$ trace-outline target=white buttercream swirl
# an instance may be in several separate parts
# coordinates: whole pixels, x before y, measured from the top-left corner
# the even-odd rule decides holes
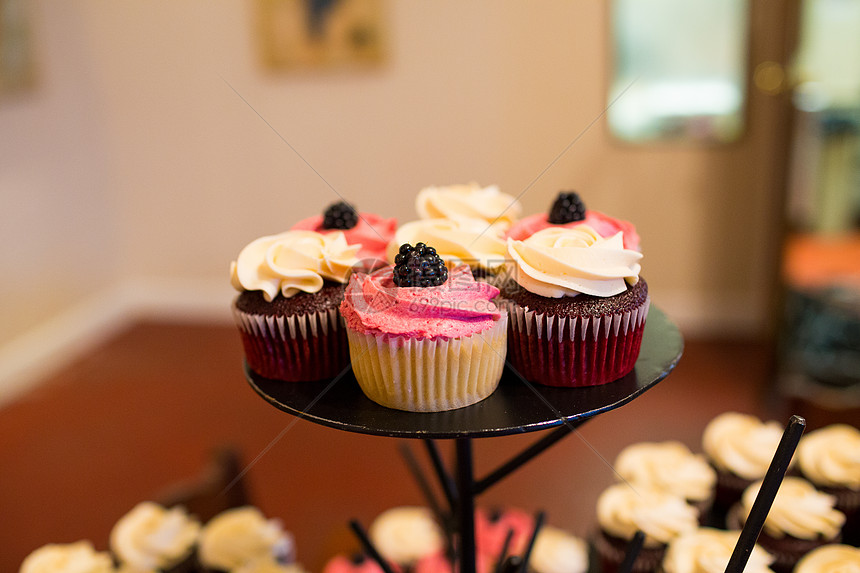
[[[797,450],[798,464],[803,475],[818,486],[833,487],[846,487],[856,491],[860,489],[860,430],[845,424],[834,424],[811,432],[802,437]]]
[[[698,526],[698,511],[679,496],[656,488],[640,485],[632,486],[625,483],[619,483],[611,486],[602,492],[597,501],[597,517],[600,527],[612,536],[623,539],[632,539],[637,531],[642,531],[645,535],[644,545],[653,547],[665,544],[682,533],[695,530]]]
[[[821,539],[830,540],[836,537],[845,521],[845,515],[834,508],[835,498],[817,490],[811,483],[802,478],[787,476],[783,480],[764,523],[764,531],[773,538],[781,538],[787,535],[800,539]],[[741,517],[746,520],[763,482],[759,481],[751,485],[744,490],[741,500]]]
[[[726,412],[711,420],[703,432],[702,445],[704,452],[718,469],[729,472],[746,479],[753,480],[762,478],[768,469],[783,433],[783,428],[775,421],[763,422],[754,416],[733,412]]]
[[[321,289],[325,279],[346,284],[353,266],[359,261],[356,255],[361,248],[360,244],[348,245],[343,232],[320,233],[300,230],[262,237],[253,241],[241,251],[237,260],[231,263],[231,283],[238,291],[253,290],[263,291],[266,301],[272,301],[279,293],[288,298],[300,292],[314,293]]]
[[[183,507],[176,507],[167,509],[155,503],[147,501],[139,503],[129,512],[117,521],[110,533],[110,547],[120,562],[140,571],[155,569],[166,569],[178,563],[190,555],[196,542],[201,527],[198,521],[189,515]]]
[[[400,246],[406,243],[414,245],[421,241],[434,249],[450,268],[462,264],[492,270],[502,267],[506,260],[506,244],[500,232],[494,227],[488,227],[484,221],[476,219],[448,219],[436,218],[418,220],[407,223],[397,229],[394,239],[389,245],[387,254],[389,262],[393,263]]]
[[[603,238],[592,228],[584,224],[574,227],[552,227],[539,231],[523,241],[508,239],[507,250],[515,266],[513,275],[516,282],[525,289],[537,295],[552,298],[582,294],[604,297],[614,296],[625,291],[627,284],[635,284],[639,280],[641,252],[624,249],[622,233],[609,238]]]
[[[668,441],[659,443],[645,442],[631,445],[622,450],[615,462],[615,470],[627,482],[652,486],[677,494],[690,501],[703,501],[712,497],[716,479],[716,473],[702,455],[693,454],[687,446],[677,441]]]
[[[267,518],[255,507],[245,506],[224,511],[209,521],[201,532],[198,553],[201,563],[206,567],[228,571],[235,569],[253,562],[270,558],[283,562],[291,560],[294,552],[294,542],[292,537],[283,530],[280,520]]]
[[[390,509],[379,515],[373,522],[368,531],[370,538],[382,556],[388,560],[400,565],[409,565],[428,555],[436,553],[443,549],[444,541],[442,530],[435,520],[431,511],[423,507],[404,506]]]
[[[111,573],[115,571],[110,555],[106,552],[97,552],[89,541],[80,541],[75,543],[65,544],[49,544],[39,548],[28,555],[22,563],[18,573]]]
[[[512,196],[500,192],[497,186],[482,187],[475,182],[467,184],[428,187],[421,190],[416,197],[416,209],[421,219],[436,218],[461,219],[479,219],[491,224],[498,225],[501,231],[505,231],[521,216],[522,208],[519,202]]]
[[[738,542],[740,531],[725,531],[704,527],[692,532],[684,533],[670,542],[662,563],[663,573],[723,573]],[[757,544],[753,548],[744,569],[744,573],[773,573],[769,566],[775,558]]]
[[[860,573],[860,548],[842,544],[829,544],[814,549],[799,560],[792,573]]]
[[[536,538],[529,561],[529,568],[536,573],[584,573],[589,569],[588,548],[584,540],[556,527],[543,525]]]

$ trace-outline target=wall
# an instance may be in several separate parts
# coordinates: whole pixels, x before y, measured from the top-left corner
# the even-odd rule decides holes
[[[0,192],[3,198],[1,262],[13,280],[0,289],[0,345],[26,337],[40,345],[31,328],[80,307],[90,313],[110,304],[137,312],[226,317],[231,293],[227,280],[228,263],[252,238],[286,229],[294,220],[317,213],[341,194],[364,210],[393,215],[403,222],[414,217],[413,197],[422,186],[475,180],[521,197],[526,213],[545,210],[559,188],[578,188],[590,207],[635,221],[644,240],[644,272],[657,302],[689,332],[755,332],[765,320],[770,197],[747,197],[750,184],[766,189],[766,180],[749,181],[735,168],[742,150],[631,149],[612,142],[601,116],[606,106],[607,45],[605,5],[599,0],[531,2],[389,2],[390,58],[382,68],[361,72],[309,72],[275,75],[260,68],[256,51],[254,2],[154,1],[144,3],[44,0],[32,4],[42,83],[34,93],[18,100],[0,102]]]

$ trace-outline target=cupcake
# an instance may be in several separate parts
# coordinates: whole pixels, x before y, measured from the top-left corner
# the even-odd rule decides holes
[[[846,517],[833,506],[836,499],[815,489],[814,485],[802,478],[789,476],[784,478],[776,495],[758,539],[758,543],[775,557],[772,568],[776,573],[790,573],[799,559],[816,548],[829,543],[838,543],[840,532]],[[735,525],[733,512],[737,512],[737,528],[742,527],[747,518],[760,489],[762,482],[755,482],[744,491],[740,503],[733,509],[729,518],[730,525]]]
[[[639,353],[650,301],[646,282],[639,277],[641,253],[623,248],[621,233],[606,240],[585,224],[573,228],[555,227],[545,229],[522,241],[508,239],[508,253],[512,263],[509,278],[499,286],[510,316],[508,347],[509,360],[513,368],[528,381],[558,387],[580,387],[604,384],[618,379],[632,371]]]
[[[414,247],[406,245],[401,246],[395,267],[386,267],[369,274],[355,273],[350,280],[341,310],[346,321],[350,355],[354,374],[364,394],[378,404],[394,409],[419,412],[451,410],[473,404],[489,396],[497,387],[504,367],[506,347],[507,315],[492,302],[499,290],[487,283],[476,282],[467,266],[458,267],[449,272],[432,247],[420,243]]]
[[[724,520],[726,513],[740,498],[744,490],[755,481],[763,479],[775,453],[783,433],[783,427],[775,421],[763,422],[754,416],[733,412],[726,412],[712,419],[705,428],[702,439],[702,447],[707,458],[717,472],[717,480],[714,512],[716,525],[724,525],[720,519]]]
[[[433,245],[437,253],[450,269],[463,263],[469,265],[476,279],[493,279],[504,269],[506,261],[506,244],[501,233],[481,219],[469,219],[465,218],[451,219],[436,218],[416,220],[405,224],[396,231],[394,240],[389,244],[388,261],[394,263],[400,245],[422,243]]]
[[[812,551],[799,560],[794,569],[794,573],[855,573],[860,570],[860,548],[841,544],[832,544],[823,546]]]
[[[256,507],[246,506],[224,511],[210,520],[202,529],[197,554],[200,565],[208,572],[229,572],[255,562],[272,560],[282,565],[292,564],[295,557],[294,541],[292,536],[284,530],[280,521],[276,519],[267,519]]]
[[[536,538],[528,564],[529,570],[535,573],[584,573],[589,570],[588,546],[584,540],[561,529],[548,525],[543,525]]]
[[[576,192],[560,192],[554,201],[548,213],[535,214],[522,219],[509,229],[507,236],[515,240],[524,240],[539,231],[553,226],[572,227],[581,224],[587,224],[603,237],[611,237],[620,232],[622,233],[624,248],[632,250],[640,250],[639,237],[633,224],[623,220],[613,218],[599,212],[586,209],[580,197]]]
[[[342,555],[338,555],[330,559],[323,567],[323,573],[383,573],[383,570],[378,563],[371,558],[363,554],[359,554],[351,558]],[[400,571],[398,566],[391,564],[394,571]]]
[[[241,566],[230,571],[230,573],[310,573],[301,565],[296,563],[284,564],[270,557],[249,562]]]
[[[323,214],[301,220],[294,225],[291,230],[304,230],[322,233],[337,231],[343,232],[346,239],[347,244],[361,246],[357,256],[362,259],[385,259],[387,245],[392,239],[397,226],[396,218],[385,218],[368,212],[358,212],[351,204],[342,201],[331,204],[327,207]]]
[[[638,530],[644,534],[643,546],[632,567],[632,572],[650,572],[655,570],[662,561],[668,544],[679,535],[697,530],[698,524],[698,511],[685,502],[682,497],[656,488],[640,485],[633,487],[622,482],[611,486],[601,493],[597,502],[598,531],[594,540],[594,546],[601,563],[602,573],[616,573],[627,553],[628,547]]]
[[[349,246],[342,232],[321,234],[310,231],[289,231],[281,234],[259,238],[244,248],[231,266],[231,283],[240,293],[233,302],[233,314],[240,333],[248,366],[256,373],[267,378],[286,381],[310,381],[334,378],[350,364],[346,336],[338,310],[349,274],[358,262],[356,255],[359,245]]]
[[[390,509],[379,515],[373,522],[368,531],[370,539],[383,558],[404,568],[410,567],[422,558],[443,550],[445,545],[444,534],[428,508],[405,506]]]
[[[801,438],[797,451],[797,464],[800,474],[807,479],[821,491],[835,497],[835,508],[847,515],[843,533],[843,542],[854,545],[860,544],[860,430],[852,426],[841,424],[834,424],[810,432]]]
[[[80,541],[75,543],[65,544],[49,544],[39,548],[28,555],[22,563],[18,573],[114,573],[115,569],[110,554],[106,552],[97,552],[89,541]]]
[[[450,219],[482,220],[488,225],[493,225],[495,233],[503,233],[520,217],[522,210],[520,203],[512,196],[501,192],[497,186],[482,187],[475,182],[465,185],[433,186],[422,189],[416,197],[416,209],[421,219],[439,218]]]
[[[165,508],[155,503],[147,501],[140,503],[117,521],[111,531],[109,540],[111,551],[122,570],[168,572],[172,573],[189,572],[194,570],[194,555],[201,526],[197,519],[189,515],[183,507]]]
[[[716,481],[716,472],[701,454],[693,454],[687,446],[676,441],[656,442],[644,442],[631,445],[621,451],[613,465],[618,476],[635,487],[641,484],[658,488],[681,496],[699,511],[700,523],[705,518],[713,501]]]
[[[667,550],[662,562],[662,573],[724,573],[739,539],[739,531],[725,531],[706,527],[682,534],[669,542]],[[760,546],[756,544],[751,551],[744,569],[744,573],[773,573],[769,566],[773,561],[773,557]]]

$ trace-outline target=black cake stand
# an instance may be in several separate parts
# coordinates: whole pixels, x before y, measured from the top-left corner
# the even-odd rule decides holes
[[[460,573],[475,573],[474,498],[573,431],[593,416],[619,407],[631,401],[662,380],[674,369],[683,352],[683,339],[678,329],[659,308],[652,304],[647,319],[640,354],[633,371],[619,380],[600,386],[570,389],[553,388],[524,382],[512,369],[506,368],[498,388],[490,397],[474,405],[452,411],[433,413],[412,413],[385,408],[367,399],[361,391],[350,369],[331,381],[286,383],[260,377],[245,365],[246,378],[254,390],[275,407],[311,422],[347,431],[380,436],[423,439],[446,498],[459,539]],[[482,479],[475,480],[473,472],[472,438],[507,435],[549,429],[553,430]],[[446,469],[435,446],[435,439],[455,439],[456,463],[453,477]]]

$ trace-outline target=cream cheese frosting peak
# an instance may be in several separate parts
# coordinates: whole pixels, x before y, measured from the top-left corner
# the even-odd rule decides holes
[[[746,479],[753,480],[762,478],[766,473],[783,433],[783,428],[775,421],[763,422],[754,416],[733,412],[726,412],[712,419],[703,431],[702,446],[704,451],[713,464],[720,470],[727,471]]]
[[[75,543],[65,544],[48,544],[32,552],[23,562],[18,573],[111,573],[115,570],[110,555],[106,552],[97,552],[89,541],[80,541]]]
[[[241,251],[237,260],[231,263],[231,283],[238,291],[261,290],[266,300],[271,301],[279,294],[288,298],[300,292],[313,293],[321,289],[325,280],[346,283],[352,269],[359,261],[357,255],[361,244],[349,245],[342,232],[321,233],[298,230],[260,238],[253,241]]]
[[[618,233],[610,238],[601,237],[594,229],[587,225],[579,225],[571,228],[552,227],[539,231],[521,242],[508,238],[507,251],[512,260],[514,280],[525,289],[540,296],[555,298],[584,294],[602,297],[610,297],[624,292],[628,284],[634,284],[639,281],[641,253],[624,248],[622,234]]]
[[[291,560],[294,552],[294,542],[292,536],[284,531],[279,520],[266,518],[258,508],[246,506],[224,511],[209,521],[201,532],[198,553],[201,562],[205,567],[229,571],[255,561],[269,559],[286,562]]]
[[[433,186],[422,189],[416,197],[416,210],[421,218],[479,219],[491,224],[498,224],[503,232],[519,218],[522,212],[522,207],[515,197],[501,192],[497,186],[482,187],[475,182],[468,184],[441,186]]]
[[[684,533],[670,542],[662,563],[663,573],[724,573],[739,538],[740,531],[725,531],[703,527],[691,532]],[[775,559],[756,543],[744,568],[744,573],[773,573],[769,566]]]
[[[676,493],[690,501],[703,501],[711,498],[717,478],[716,473],[702,455],[693,454],[683,443],[674,441],[664,442],[643,442],[626,447],[619,455],[614,466],[619,475],[627,481],[634,484],[644,484]]]
[[[632,539],[637,531],[642,531],[645,535],[644,545],[653,547],[665,544],[684,532],[695,530],[698,526],[698,511],[679,496],[653,487],[620,483],[611,486],[602,492],[597,501],[597,517],[600,527],[609,534],[621,539]]]
[[[196,543],[200,528],[199,522],[187,514],[184,508],[178,507],[167,509],[153,502],[141,502],[128,513],[117,521],[110,535],[110,545],[113,552],[121,562],[137,570],[166,569],[176,564],[189,555]]]
[[[489,227],[485,221],[478,219],[463,218],[455,219],[433,218],[414,221],[405,224],[396,231],[394,239],[388,246],[388,260],[393,264],[400,245],[408,243],[413,245],[422,242],[435,248],[437,253],[449,267],[461,264],[488,269],[500,268],[506,262],[506,244],[500,232],[493,227]]]
[[[815,484],[827,487],[846,487],[855,491],[860,490],[860,429],[844,424],[834,424],[813,431],[802,437],[797,450],[798,464],[801,472]]]
[[[443,549],[444,541],[442,530],[435,520],[431,511],[423,507],[404,506],[390,509],[379,515],[370,526],[369,535],[375,546],[386,559],[400,565],[409,565],[428,555],[433,554]]]
[[[860,548],[841,544],[829,544],[814,549],[799,560],[794,569],[794,573],[860,573]]]
[[[817,490],[809,481],[798,477],[788,476],[782,482],[764,524],[764,531],[773,538],[781,538],[787,535],[800,539],[834,539],[840,531],[846,516],[834,508],[835,498]],[[746,488],[741,499],[741,512],[744,519],[748,516],[762,484],[761,480]]]

